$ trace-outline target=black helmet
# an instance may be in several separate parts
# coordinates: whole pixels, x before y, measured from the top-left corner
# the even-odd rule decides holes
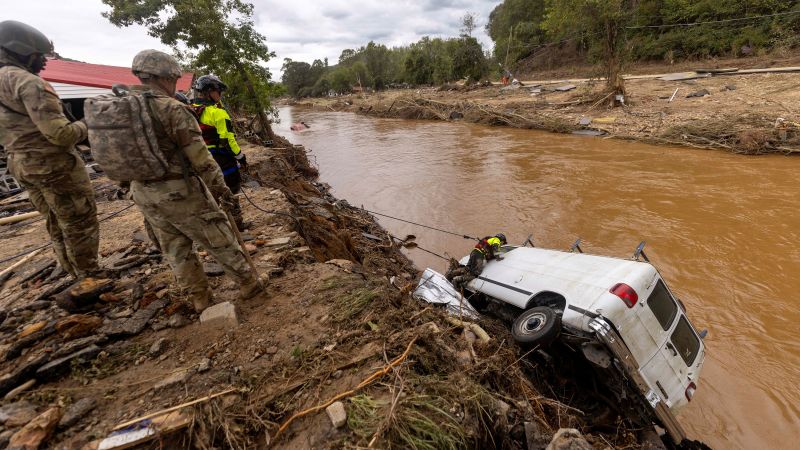
[[[198,78],[195,83],[194,87],[196,90],[201,92],[209,90],[216,90],[222,92],[227,89],[227,85],[220,80],[217,76],[209,74],[210,75],[204,75]]]
[[[42,32],[31,26],[21,22],[10,20],[0,22],[0,47],[18,55],[27,56],[38,53],[39,54],[45,55],[53,52],[53,44]]]
[[[507,240],[505,235],[502,233],[498,233],[494,236],[499,239],[503,245],[507,244]]]
[[[176,92],[174,95],[174,98],[182,103],[187,105],[191,104],[191,102],[189,98],[184,94],[180,92]]]

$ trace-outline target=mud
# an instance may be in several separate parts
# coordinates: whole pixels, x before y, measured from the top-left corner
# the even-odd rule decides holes
[[[566,133],[590,131],[599,135],[654,144],[691,146],[697,148],[720,149],[736,153],[749,154],[777,153],[790,154],[800,152],[800,111],[794,106],[800,98],[800,92],[797,88],[797,73],[771,73],[767,74],[718,76],[681,81],[663,81],[652,77],[626,80],[625,105],[613,107],[612,100],[605,91],[604,83],[599,81],[560,81],[554,80],[529,82],[524,86],[449,86],[445,89],[439,88],[407,89],[320,99],[305,99],[291,104],[325,110],[356,112],[374,117],[457,121]],[[572,84],[576,88],[563,92],[553,89]],[[704,91],[709,95],[686,98],[691,94]]]

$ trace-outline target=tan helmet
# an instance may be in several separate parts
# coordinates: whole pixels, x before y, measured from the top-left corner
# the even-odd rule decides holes
[[[42,32],[31,26],[21,22],[10,20],[0,22],[0,47],[10,51],[18,55],[27,56],[33,54],[41,54],[45,55],[53,52],[53,44]]]
[[[134,75],[141,79],[146,79],[155,76],[162,78],[180,78],[182,74],[180,67],[176,59],[169,54],[156,50],[148,49],[140,52],[134,57],[131,69]]]

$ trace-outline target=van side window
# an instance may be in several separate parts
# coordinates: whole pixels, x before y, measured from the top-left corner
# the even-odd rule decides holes
[[[673,345],[684,361],[689,368],[694,363],[700,348],[699,339],[690,326],[688,321],[685,316],[681,315],[678,323],[672,334],[671,339]]]
[[[647,301],[648,306],[655,316],[662,327],[665,331],[669,329],[677,313],[678,309],[677,305],[672,298],[663,281],[659,279],[656,286]]]

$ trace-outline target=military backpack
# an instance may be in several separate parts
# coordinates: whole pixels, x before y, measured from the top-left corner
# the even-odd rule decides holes
[[[92,155],[109,178],[118,181],[151,181],[163,179],[169,167],[167,156],[160,150],[156,135],[155,126],[161,125],[152,112],[150,105],[153,95],[147,92],[133,94],[124,86],[116,85],[112,88],[113,94],[103,95],[88,99],[84,102],[84,109]]]

